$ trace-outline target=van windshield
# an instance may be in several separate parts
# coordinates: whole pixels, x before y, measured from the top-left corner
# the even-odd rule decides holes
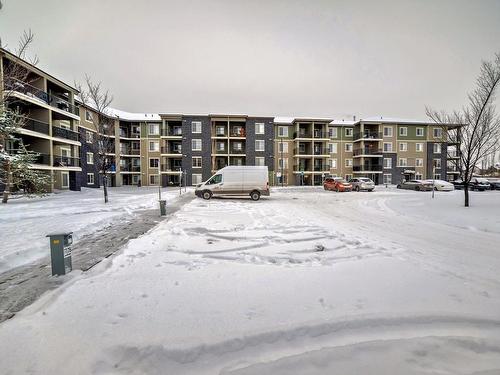
[[[220,174],[216,174],[208,181],[207,182],[208,185],[212,184],[216,184],[222,182],[222,175]]]

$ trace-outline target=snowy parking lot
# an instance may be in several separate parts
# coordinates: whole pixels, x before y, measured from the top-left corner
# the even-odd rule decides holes
[[[326,192],[319,188],[294,188],[274,189],[270,197],[254,203],[248,199],[194,199],[147,234],[129,242],[121,252],[85,273],[73,272],[63,286],[42,296],[39,300],[0,326],[1,373],[9,374],[29,373],[36,374],[58,373],[89,374],[288,374],[358,374],[499,373],[500,367],[500,191],[471,193],[471,208],[462,208],[463,192],[437,192],[434,200],[429,192],[402,191],[380,187],[373,193],[342,193]],[[132,205],[152,204],[156,197],[131,195],[123,200]],[[35,217],[37,209],[26,205],[25,210]]]

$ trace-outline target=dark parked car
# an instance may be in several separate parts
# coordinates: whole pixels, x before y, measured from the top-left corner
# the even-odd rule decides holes
[[[492,178],[488,178],[488,180],[490,187],[491,190],[500,190],[500,179],[496,178],[490,179]]]
[[[473,177],[470,182],[469,185],[469,190],[474,191],[481,191],[490,190],[491,188],[490,184],[487,179],[483,178],[481,178]],[[452,182],[455,188],[456,189],[460,190],[464,189],[464,184],[463,180],[459,179]]]
[[[411,180],[407,181],[404,181],[396,186],[399,189],[405,189],[419,191],[432,191],[433,189],[433,184],[420,180]]]

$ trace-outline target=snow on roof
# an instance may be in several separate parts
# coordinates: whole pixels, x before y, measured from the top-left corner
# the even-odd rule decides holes
[[[274,123],[285,124],[292,124],[294,122],[295,118],[293,117],[274,117]]]
[[[360,121],[365,122],[387,123],[406,124],[421,124],[426,125],[434,123],[434,122],[430,120],[426,121],[420,120],[405,119],[397,118],[378,117],[374,116],[375,117],[369,117],[361,119]]]
[[[116,117],[123,120],[138,121],[161,121],[159,114],[153,113],[155,114],[141,113],[134,113],[123,111],[113,108],[108,108],[108,115]]]
[[[340,119],[338,120],[334,120],[329,123],[329,125],[334,125],[347,126],[351,126],[355,124],[356,122],[357,121],[349,120]]]

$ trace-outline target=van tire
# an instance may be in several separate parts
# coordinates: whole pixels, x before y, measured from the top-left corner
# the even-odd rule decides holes
[[[206,200],[210,200],[212,196],[212,192],[209,190],[204,190],[202,194],[202,198]]]
[[[258,201],[260,198],[260,192],[255,190],[250,193],[250,198],[254,201]]]

